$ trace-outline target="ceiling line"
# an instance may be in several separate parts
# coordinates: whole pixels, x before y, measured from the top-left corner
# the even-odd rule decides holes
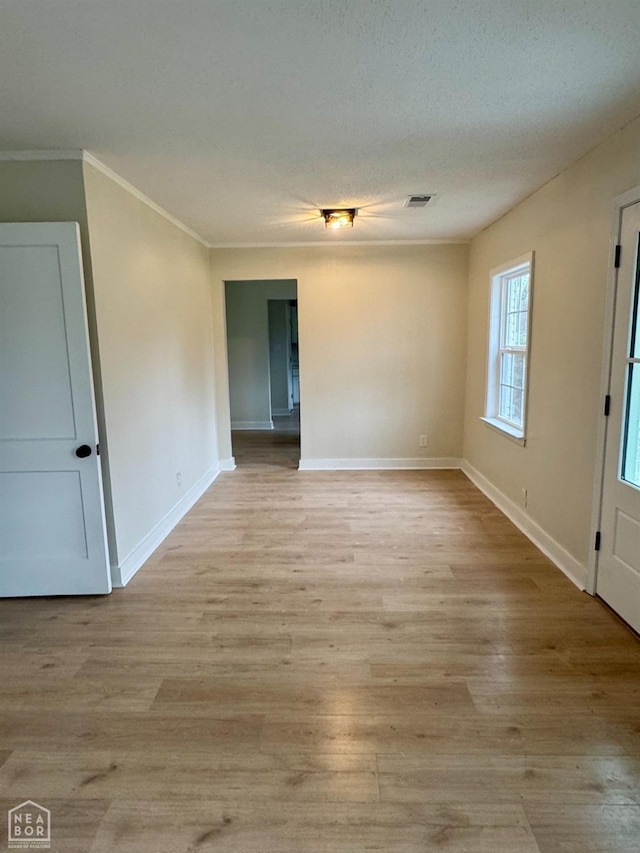
[[[352,240],[343,242],[313,241],[217,244],[209,242],[182,222],[105,164],[87,149],[45,149],[37,150],[0,151],[0,161],[83,161],[95,168],[122,188],[208,249],[291,248],[300,248],[323,247],[330,248],[355,246],[469,245],[471,238],[437,238],[418,240],[374,240],[370,241]]]
[[[331,248],[361,246],[385,246],[440,245],[469,245],[472,238],[430,238],[432,239],[414,240],[351,240],[343,242],[315,241],[250,243],[209,244],[209,248],[217,250],[248,248],[282,248],[311,247]]]
[[[85,162],[109,178],[140,201],[197,241],[206,248],[210,248],[210,244],[202,237],[166,210],[105,164],[89,151],[84,149],[50,149],[48,150],[0,151],[0,161],[48,161],[75,160]]]

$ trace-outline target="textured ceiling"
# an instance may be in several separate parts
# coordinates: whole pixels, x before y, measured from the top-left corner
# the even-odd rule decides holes
[[[640,0],[266,0],[0,0],[0,150],[85,148],[213,245],[342,241],[456,239],[469,237],[640,112]],[[336,233],[325,230],[317,208],[338,205],[359,207],[355,228]],[[438,199],[422,211],[402,207],[409,193],[436,193]]]

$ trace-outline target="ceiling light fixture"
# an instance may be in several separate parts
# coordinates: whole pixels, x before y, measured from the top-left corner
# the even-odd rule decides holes
[[[353,226],[353,222],[357,212],[357,208],[340,208],[338,209],[322,209],[321,212],[325,222],[325,226],[329,228],[336,229]]]

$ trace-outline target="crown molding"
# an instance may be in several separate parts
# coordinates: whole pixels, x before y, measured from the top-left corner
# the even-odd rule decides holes
[[[210,248],[210,244],[206,240],[175,217],[107,166],[94,155],[84,149],[82,152],[82,160],[96,169],[164,218],[197,241],[206,248]]]
[[[312,247],[327,248],[359,247],[370,246],[415,246],[438,245],[469,245],[472,238],[449,238],[447,239],[400,240],[353,240],[342,242],[316,241],[248,243],[233,243],[227,244],[209,243],[209,248],[217,250],[270,248],[308,248]]]
[[[197,241],[206,248],[210,248],[210,244],[203,238],[167,211],[106,165],[89,151],[81,149],[54,149],[50,150],[0,151],[0,161],[79,161],[84,162],[93,167],[172,224]]]
[[[252,249],[328,248],[392,246],[468,245],[472,238],[455,238],[408,240],[357,240],[333,241],[324,240],[291,242],[221,243],[210,243],[147,196],[105,164],[89,151],[82,149],[51,149],[49,150],[34,150],[0,151],[0,161],[80,161],[92,166],[147,206],[206,248],[215,250]]]

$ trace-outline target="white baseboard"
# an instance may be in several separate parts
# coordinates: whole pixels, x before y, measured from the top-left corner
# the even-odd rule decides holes
[[[462,460],[458,458],[441,458],[339,458],[335,459],[321,458],[299,459],[299,470],[305,471],[320,470],[417,470],[444,469],[460,469]]]
[[[227,472],[234,471],[236,468],[235,457],[230,457],[225,459],[221,459],[219,463],[221,471]]]
[[[287,408],[283,408],[279,409],[277,408],[272,410],[272,416],[287,416],[291,415],[292,411]]]
[[[165,516],[128,555],[118,566],[111,565],[112,584],[114,588],[122,588],[126,585],[177,524],[214,481],[221,471],[221,466],[217,463],[205,473],[174,506]]]
[[[255,431],[262,430],[274,430],[273,420],[267,421],[231,421],[231,430]]]
[[[516,504],[496,487],[483,475],[464,459],[462,465],[462,470],[465,474],[515,525],[541,551],[580,589],[585,591],[587,578],[587,569],[531,518],[527,512]]]

